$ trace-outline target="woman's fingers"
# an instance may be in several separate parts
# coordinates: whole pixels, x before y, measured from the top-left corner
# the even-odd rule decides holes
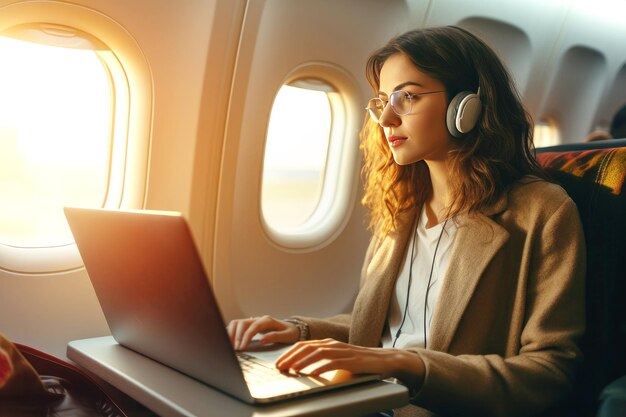
[[[231,321],[226,327],[231,343],[236,350],[241,343],[241,342],[245,333],[249,327],[256,319],[252,317],[245,319],[236,319]]]
[[[228,323],[228,324],[226,328],[231,343],[234,347],[235,341],[236,329],[238,325],[239,320],[233,320]]]
[[[312,375],[319,375],[329,371],[343,370],[348,374],[373,373],[378,374],[383,378],[393,376],[405,382],[411,386],[419,386],[423,383],[424,375],[424,364],[420,357],[413,352],[397,349],[386,349],[357,346],[331,339],[304,341],[296,343],[278,358],[275,365],[280,370],[285,372],[294,371],[299,372],[304,371]],[[294,343],[299,337],[299,329],[292,323],[282,321],[269,316],[233,320],[227,325],[228,332],[234,347],[238,350],[245,349],[255,335],[262,334],[261,343]]]
[[[279,357],[276,362],[277,368],[284,371],[291,369],[298,371],[322,359],[329,359],[338,357],[346,348],[355,346],[350,345],[330,339],[306,341],[297,343],[290,349]]]
[[[261,317],[253,317],[246,319],[239,319],[231,321],[227,326],[227,330],[233,346],[236,350],[244,350],[249,344],[252,339],[258,334],[264,334],[260,339],[260,343],[293,343],[299,338],[299,332],[296,326],[291,323],[278,320],[270,316],[263,316]]]
[[[236,331],[234,347],[237,350],[243,350],[248,345],[249,341],[244,342],[246,335],[249,331],[250,328],[254,323],[257,318],[251,317],[252,318],[239,320],[239,322]]]
[[[294,325],[290,323],[286,323],[285,328],[281,330],[271,331],[266,333],[259,339],[261,343],[265,344],[274,343],[284,343],[288,344],[293,343],[298,340],[299,336],[299,329]]]
[[[313,375],[318,375],[328,371],[337,370],[344,370],[353,373],[375,373],[387,375],[391,372],[388,359],[395,352],[388,350],[367,348],[348,344],[329,339],[318,341],[300,342],[278,359],[276,363],[277,368],[285,372],[292,370],[298,372],[304,370],[308,367],[314,365],[314,369],[305,371]]]
[[[242,335],[239,344],[235,348],[239,350],[242,350],[246,348],[254,336],[260,333],[265,333],[272,330],[276,329],[278,325],[278,321],[269,316],[265,316],[261,317],[250,318],[251,322],[245,331]]]

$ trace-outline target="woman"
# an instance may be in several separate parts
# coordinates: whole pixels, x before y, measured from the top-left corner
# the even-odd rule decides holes
[[[368,104],[370,116],[361,134],[365,161],[365,206],[370,209],[373,237],[364,262],[360,291],[351,314],[324,319],[297,317],[284,321],[267,316],[233,321],[227,327],[235,348],[243,350],[254,335],[261,333],[261,342],[297,342],[276,364],[280,370],[299,370],[326,358],[316,373],[342,368],[355,373],[372,372],[395,378],[410,389],[412,403],[394,415],[421,415],[425,409],[438,414],[513,416],[536,414],[557,403],[569,391],[581,356],[577,343],[584,331],[584,251],[582,230],[575,205],[562,188],[541,179],[541,173],[532,153],[532,124],[503,65],[491,49],[469,32],[455,26],[412,31],[395,38],[369,58],[366,73],[376,95]]]

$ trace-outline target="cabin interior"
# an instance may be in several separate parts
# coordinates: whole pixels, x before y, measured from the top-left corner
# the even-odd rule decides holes
[[[610,154],[610,172],[623,180],[626,167],[623,142],[612,138],[594,145],[584,141],[591,132],[608,131],[614,114],[626,103],[626,2],[605,0],[497,1],[437,0],[0,0],[0,305],[0,332],[11,340],[66,360],[67,342],[111,334],[63,214],[64,206],[180,211],[188,221],[225,320],[267,314],[282,318],[296,313],[323,317],[350,311],[358,289],[361,266],[370,237],[361,203],[361,159],[358,133],[367,113],[362,108],[372,93],[363,73],[368,54],[393,36],[413,28],[456,24],[477,34],[497,51],[510,71],[535,124],[535,145],[543,162],[558,173],[565,170],[545,154],[574,151],[573,159],[596,165],[580,155],[595,146]],[[617,297],[624,294],[625,233],[623,184],[618,181],[607,207],[598,208],[612,223],[586,223],[588,235],[602,229],[592,250],[596,269],[610,269],[601,284],[587,283],[595,312],[587,326],[601,328],[590,343],[608,347],[593,352],[604,357],[601,374],[594,375],[594,396],[609,382],[626,373],[626,312]],[[578,201],[596,205],[602,193],[582,191]],[[605,150],[622,147],[618,154]]]

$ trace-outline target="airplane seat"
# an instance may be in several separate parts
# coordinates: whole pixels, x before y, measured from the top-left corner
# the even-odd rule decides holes
[[[608,409],[605,405],[613,399],[626,401],[626,378],[617,379],[626,375],[626,273],[626,143],[626,139],[611,139],[587,143],[561,145],[537,149],[537,159],[552,179],[562,185],[577,205],[585,234],[587,257],[586,286],[586,331],[581,347],[585,358],[578,374],[573,393],[570,398],[558,407],[558,415],[577,416],[590,416],[607,417],[626,415],[622,409],[615,414],[606,414]],[[606,386],[615,380],[614,385]]]
[[[600,406],[598,412],[597,417],[607,417],[626,416],[626,375],[606,386],[600,396]]]

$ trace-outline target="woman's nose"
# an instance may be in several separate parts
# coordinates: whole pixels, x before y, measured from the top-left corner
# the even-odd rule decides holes
[[[398,126],[401,122],[400,117],[394,112],[389,103],[387,103],[379,119],[380,126],[385,127]]]

